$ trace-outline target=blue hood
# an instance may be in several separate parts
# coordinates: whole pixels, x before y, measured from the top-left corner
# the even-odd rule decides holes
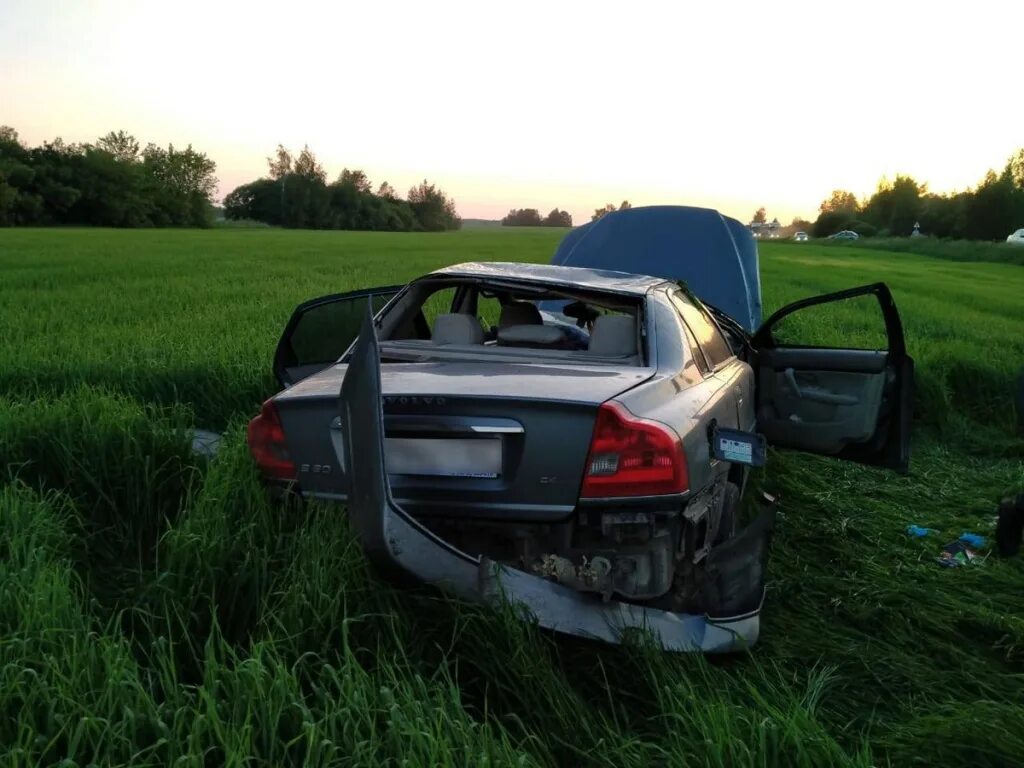
[[[750,231],[738,221],[711,209],[677,206],[652,206],[617,211],[570,231],[562,240],[552,260],[552,264],[623,271],[682,281],[701,299],[728,314],[752,333],[761,323],[762,311],[758,256],[756,243]]]

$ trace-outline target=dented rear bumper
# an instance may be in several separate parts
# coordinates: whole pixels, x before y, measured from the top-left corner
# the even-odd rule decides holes
[[[651,635],[668,651],[730,652],[750,648],[758,639],[767,536],[771,521],[761,520],[740,536],[738,544],[725,551],[712,567],[710,590],[714,604],[728,609],[714,616],[677,613],[624,602],[603,602],[600,598],[460,550],[422,526],[393,500],[384,465],[384,432],[380,393],[379,356],[375,331],[368,315],[341,389],[339,407],[349,481],[348,516],[368,556],[379,569],[437,586],[464,599],[486,602],[508,601],[527,610],[543,628],[618,644],[628,633],[640,630]]]

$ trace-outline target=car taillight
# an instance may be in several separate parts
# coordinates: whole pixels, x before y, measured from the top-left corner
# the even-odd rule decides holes
[[[666,426],[634,416],[622,406],[613,402],[606,402],[599,408],[587,460],[586,472],[580,495],[586,498],[647,496],[680,493],[688,489],[688,472],[680,440],[676,433]]]
[[[273,401],[269,399],[263,403],[260,414],[248,422],[247,441],[251,455],[265,476],[280,480],[295,480],[297,476],[296,467],[289,455],[283,428]]]

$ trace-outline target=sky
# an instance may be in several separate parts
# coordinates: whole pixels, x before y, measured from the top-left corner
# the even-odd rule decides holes
[[[217,161],[220,195],[266,173],[266,158],[280,142],[296,152],[308,143],[333,179],[345,167],[363,169],[375,185],[386,179],[401,193],[425,177],[447,191],[464,218],[500,218],[511,208],[568,209],[579,224],[604,203],[702,205],[747,221],[760,205],[783,222],[816,215],[819,202],[837,187],[867,196],[882,177],[908,172],[937,192],[965,189],[1024,145],[1024,4],[1018,0],[843,2],[579,2],[485,1],[291,2],[0,0],[0,124],[12,125],[30,145],[61,135],[66,141],[92,141],[111,130],[125,129],[144,143],[191,145]]]

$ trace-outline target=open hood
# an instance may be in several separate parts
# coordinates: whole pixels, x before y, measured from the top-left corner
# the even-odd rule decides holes
[[[701,299],[728,314],[751,333],[761,324],[762,312],[757,246],[751,232],[738,221],[711,209],[679,206],[651,206],[616,211],[571,231],[563,238],[552,260],[557,265],[615,270],[682,281]]]

